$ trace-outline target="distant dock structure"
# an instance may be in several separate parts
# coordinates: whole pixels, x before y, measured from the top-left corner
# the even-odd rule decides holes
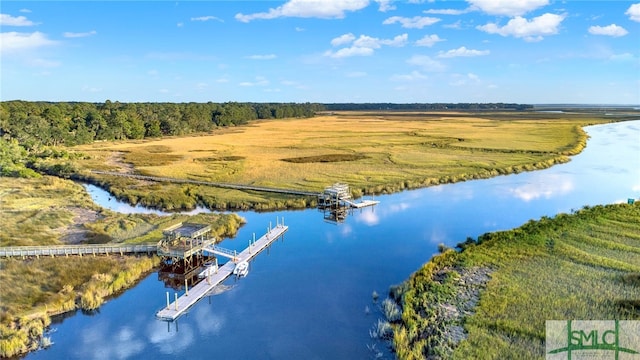
[[[363,200],[356,202],[352,198],[349,186],[346,184],[340,183],[336,183],[331,186],[326,187],[322,193],[318,194],[318,201],[317,199],[318,209],[323,210],[325,220],[336,222],[341,222],[345,220],[349,210],[358,209],[373,206],[381,202],[372,199],[370,200]]]

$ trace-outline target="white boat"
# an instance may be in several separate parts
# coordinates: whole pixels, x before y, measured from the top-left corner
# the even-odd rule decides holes
[[[233,274],[239,276],[246,276],[248,273],[249,263],[246,261],[242,261],[238,263],[237,263],[233,271]]]

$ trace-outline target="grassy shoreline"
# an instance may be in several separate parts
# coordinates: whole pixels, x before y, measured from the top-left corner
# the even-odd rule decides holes
[[[143,256],[87,256],[83,257],[46,257],[22,259],[1,259],[0,265],[0,357],[16,356],[47,345],[48,341],[43,336],[44,331],[50,323],[50,317],[79,309],[90,311],[97,308],[110,298],[133,286],[141,279],[158,266],[160,258]],[[160,216],[145,214],[118,214],[96,206],[83,187],[71,181],[48,176],[30,179],[2,178],[9,180],[0,182],[0,215],[3,219],[3,231],[0,236],[1,246],[77,243],[103,243],[107,242],[128,243],[155,242],[162,238],[162,229],[172,224],[188,220],[212,225],[214,235],[220,238],[234,235],[245,220],[234,214],[201,214],[191,217],[184,215]]]
[[[501,359],[510,358],[544,358],[545,320],[578,319],[617,319],[640,320],[640,216],[640,203],[586,207],[572,214],[560,214],[552,218],[544,217],[512,230],[483,234],[476,242],[470,239],[461,245],[462,251],[447,250],[433,258],[401,285],[392,288],[391,294],[402,306],[402,319],[393,323],[393,345],[399,359],[444,358],[464,359],[469,358]]]

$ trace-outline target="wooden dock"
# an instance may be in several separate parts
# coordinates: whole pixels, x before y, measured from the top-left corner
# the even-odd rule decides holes
[[[239,253],[234,253],[235,261],[229,261],[224,265],[218,268],[214,273],[210,275],[190,289],[186,289],[184,294],[178,298],[176,293],[174,302],[169,303],[169,295],[167,295],[167,306],[157,313],[156,317],[162,320],[173,321],[179,317],[193,305],[202,298],[206,296],[215,286],[220,284],[233,273],[236,263],[243,261],[249,261],[273,242],[282,236],[288,230],[288,226],[278,223],[275,227],[270,229],[266,234],[254,242],[248,247]],[[215,252],[218,253],[220,248],[216,247]]]
[[[67,256],[74,255],[78,256],[89,255],[116,254],[147,253],[157,253],[157,244],[85,244],[83,245],[60,245],[38,246],[24,246],[0,247],[0,257],[30,257],[49,256],[53,257],[58,256]]]
[[[380,201],[374,200],[363,200],[359,202],[355,202],[347,200],[343,200],[346,204],[352,208],[356,209],[360,209],[365,207],[374,206],[380,203]]]
[[[317,192],[311,192],[307,191],[290,189],[274,188],[259,186],[240,184],[223,183],[188,179],[140,175],[134,174],[104,171],[92,170],[91,172],[95,174],[124,177],[141,180],[158,182],[179,183],[183,183],[233,189],[277,193],[305,196],[317,196]]]

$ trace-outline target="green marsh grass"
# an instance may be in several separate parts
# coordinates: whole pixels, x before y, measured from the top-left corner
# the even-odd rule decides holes
[[[584,208],[570,215],[560,214],[553,218],[546,217],[527,223],[516,229],[482,235],[476,243],[471,238],[461,244],[462,252],[446,251],[432,259],[400,286],[392,289],[392,293],[403,306],[402,323],[394,327],[394,346],[400,359],[417,359],[440,354],[448,358],[461,359],[476,358],[491,359],[522,358],[531,359],[544,359],[545,320],[586,319],[619,319],[640,320],[640,240],[637,235],[640,231],[640,205],[617,204]],[[480,293],[477,305],[462,323],[467,334],[466,339],[449,348],[444,345],[450,340],[446,334],[447,324],[436,314],[439,306],[453,301],[468,289],[453,282],[448,290],[446,281],[437,281],[437,274],[451,267],[491,269],[490,278]]]

